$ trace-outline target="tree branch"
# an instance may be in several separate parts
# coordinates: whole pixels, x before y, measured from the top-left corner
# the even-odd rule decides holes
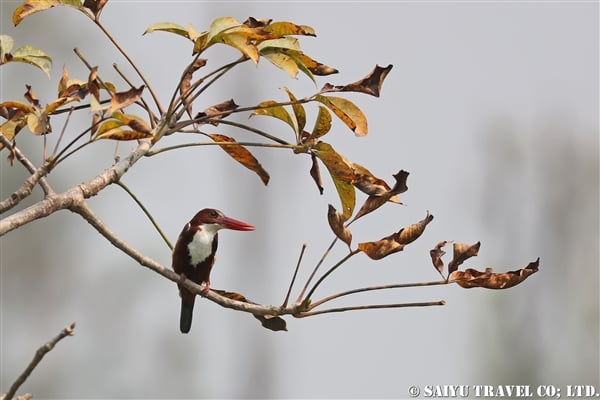
[[[21,187],[7,198],[0,203],[0,214],[10,209],[16,205],[23,199],[29,196],[32,192],[38,181],[46,196],[55,193],[44,177],[47,172],[45,165],[38,169],[25,156],[22,152],[7,139],[4,135],[0,134],[0,143],[15,155],[17,159],[32,175],[24,181]]]
[[[75,186],[60,194],[49,194],[46,198],[27,208],[7,217],[0,221],[0,236],[28,223],[47,216],[61,209],[69,209],[81,201],[97,194],[107,186],[119,180],[123,174],[143,156],[150,150],[151,143],[148,139],[140,143],[128,156],[121,161],[115,164],[87,182]]]
[[[42,359],[46,353],[52,350],[57,343],[65,337],[73,335],[73,331],[75,327],[75,323],[72,323],[61,331],[58,335],[42,346],[37,350],[33,358],[27,367],[11,386],[9,390],[2,398],[2,400],[8,400],[12,399],[19,388],[26,380]]]

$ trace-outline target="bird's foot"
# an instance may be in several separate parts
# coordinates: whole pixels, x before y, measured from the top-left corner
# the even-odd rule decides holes
[[[203,281],[201,285],[203,286],[201,290],[201,294],[202,296],[206,296],[210,290],[210,282],[208,281]]]
[[[187,278],[185,274],[184,273],[180,273],[182,274],[179,274],[179,279],[178,283],[183,284],[183,283]]]

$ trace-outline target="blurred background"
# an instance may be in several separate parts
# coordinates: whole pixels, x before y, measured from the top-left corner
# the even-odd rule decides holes
[[[369,117],[369,136],[357,139],[338,119],[326,138],[338,151],[389,182],[399,169],[411,171],[402,205],[389,204],[352,226],[355,242],[377,240],[432,213],[436,217],[421,238],[401,252],[376,263],[359,254],[337,271],[315,294],[316,299],[343,290],[377,284],[438,280],[428,253],[439,241],[483,242],[478,256],[464,266],[505,271],[520,268],[541,257],[540,271],[519,286],[506,290],[463,289],[454,285],[363,294],[335,303],[339,305],[446,300],[445,307],[348,312],[288,321],[288,332],[268,332],[252,317],[199,299],[190,335],[179,334],[179,299],[175,284],[138,265],[109,244],[78,216],[62,211],[0,238],[1,360],[0,389],[5,392],[29,362],[36,348],[75,320],[75,336],[65,339],[45,358],[20,390],[41,398],[404,398],[410,385],[507,384],[554,385],[566,391],[565,385],[586,384],[599,386],[599,325],[598,2],[180,2],[111,1],[103,11],[102,21],[140,66],[166,105],[191,54],[192,45],[182,38],[162,32],[141,36],[155,22],[170,21],[202,31],[218,16],[270,18],[314,26],[318,38],[300,38],[304,52],[341,72],[317,81],[342,85],[362,78],[376,65],[394,64],[379,98],[347,94]],[[325,194],[320,196],[309,175],[310,158],[276,150],[252,150],[272,177],[268,186],[216,147],[194,147],[141,160],[123,179],[148,207],[173,242],[196,210],[210,206],[258,226],[254,233],[223,232],[211,286],[240,292],[258,303],[281,304],[302,244],[308,244],[295,294],[333,238],[326,220],[327,204],[340,204],[330,179],[324,176]],[[103,79],[123,84],[112,68],[115,62],[137,83],[134,72],[95,26],[73,9],[59,8],[29,17],[15,28],[10,19],[18,2],[1,1],[1,32],[14,37],[15,48],[28,43],[45,50],[54,60],[51,81],[31,66],[11,64],[0,67],[1,100],[20,100],[29,83],[43,105],[54,98],[63,63],[73,78],[87,79],[88,72],[71,50],[77,46]],[[232,98],[242,107],[287,96],[277,88],[287,86],[299,97],[313,94],[317,88],[303,75],[294,80],[263,59],[258,66],[243,64],[205,94],[195,110]],[[134,247],[167,266],[171,253],[139,209],[119,187],[111,187],[89,202],[104,221]],[[84,149],[48,177],[58,192],[88,179],[112,164],[115,148],[109,141]],[[0,156],[0,191],[3,199],[18,188],[28,173],[19,165],[8,167],[6,150]],[[35,164],[42,159],[42,139],[22,130],[18,145]],[[234,50],[216,47],[206,53],[210,70],[238,57]],[[256,116],[250,122],[263,129],[293,137],[284,124]],[[73,137],[90,124],[85,111],[72,119],[65,135]],[[247,139],[249,134],[221,125],[210,131]],[[339,245],[323,267],[330,267],[345,253]],[[48,142],[51,149],[63,124],[57,118]],[[121,144],[116,153],[126,155],[132,144]],[[308,127],[312,127],[316,106],[310,106]],[[169,145],[195,139],[173,137]],[[38,190],[20,209],[41,196]]]

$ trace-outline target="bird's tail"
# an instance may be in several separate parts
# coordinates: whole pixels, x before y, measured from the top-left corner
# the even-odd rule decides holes
[[[182,300],[180,316],[180,331],[185,334],[189,332],[191,328],[193,314],[193,310],[194,304],[188,305]]]

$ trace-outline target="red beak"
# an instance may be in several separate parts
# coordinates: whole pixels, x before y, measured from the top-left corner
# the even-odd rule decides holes
[[[221,218],[219,218],[218,224],[220,224],[223,228],[241,231],[251,231],[255,229],[255,226],[252,225],[245,222],[224,216]]]

